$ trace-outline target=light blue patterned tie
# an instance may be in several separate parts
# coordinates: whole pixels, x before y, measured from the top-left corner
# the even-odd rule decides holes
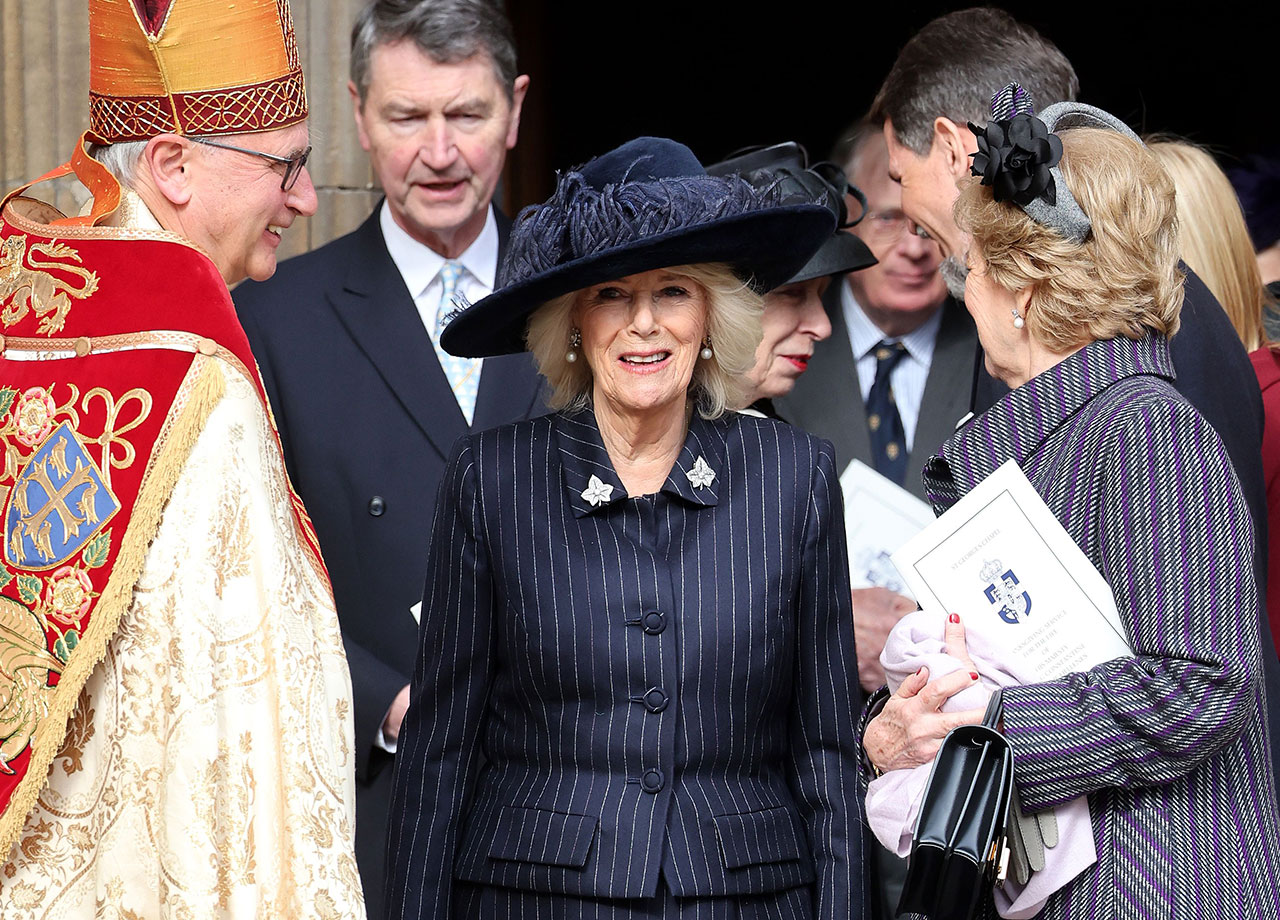
[[[457,308],[453,301],[461,274],[465,270],[459,262],[450,260],[443,263],[438,276],[441,283],[441,294],[431,338],[441,365],[446,375],[461,410],[468,424],[472,423],[478,392],[481,360],[450,355],[440,346],[440,336],[450,316]]]

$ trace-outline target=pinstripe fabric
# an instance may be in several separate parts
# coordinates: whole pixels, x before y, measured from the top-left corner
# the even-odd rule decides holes
[[[788,920],[813,917],[812,894],[808,885],[760,895],[677,898],[663,885],[653,898],[623,899],[582,898],[560,894],[546,894],[515,889],[459,883],[457,887],[455,915],[463,917],[501,917],[513,920]]]
[[[442,483],[430,546],[417,671],[400,743],[388,846],[390,918],[463,916],[452,899],[453,879],[566,897],[563,916],[578,899],[655,898],[664,887],[680,898],[760,895],[806,885],[815,907],[777,916],[861,917],[863,883],[853,710],[856,669],[840,494],[830,445],[779,422],[733,414],[712,423],[695,416],[685,445],[662,491],[629,499],[610,463],[591,411],[573,417],[553,415],[473,435],[460,442]],[[595,507],[581,495],[593,475],[614,488],[609,500]],[[470,897],[482,916],[502,916],[511,899]],[[711,485],[697,489],[686,475],[701,457],[716,474]],[[628,916],[629,907],[602,902],[601,916]]]
[[[1272,768],[1268,754],[1249,514],[1224,446],[1205,420],[1163,379],[1174,376],[1164,338],[1097,341],[1006,396],[950,439],[926,467],[926,488],[940,512],[1011,456],[1019,462],[1045,501],[1111,585],[1137,655],[1047,683],[1005,689],[1003,723],[1016,755],[1015,777],[1025,808],[1039,810],[1088,793],[1100,861],[1048,902],[1043,917],[1177,917],[1276,918],[1279,914],[1280,840]]]

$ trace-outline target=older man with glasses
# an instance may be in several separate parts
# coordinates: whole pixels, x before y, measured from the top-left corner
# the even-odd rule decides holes
[[[18,189],[0,209],[0,433],[0,497],[6,498],[0,581],[0,862],[0,912],[6,920],[49,917],[365,917],[355,857],[352,692],[330,585],[307,514],[293,494],[256,365],[231,303],[228,284],[273,275],[281,236],[297,217],[314,214],[317,197],[308,172],[307,107],[288,3],[186,4],[153,0],[89,0],[91,127],[58,175],[74,173],[93,197],[81,216],[67,218]],[[230,62],[200,52],[212,42],[246,50]]]

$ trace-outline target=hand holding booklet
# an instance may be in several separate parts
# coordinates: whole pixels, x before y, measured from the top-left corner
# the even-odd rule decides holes
[[[967,635],[980,641],[1020,683],[1044,681],[1133,654],[1107,582],[1050,511],[1016,463],[1009,460],[978,485],[935,522],[904,544],[892,559],[923,610],[960,615]]]
[[[905,543],[892,559],[923,609],[904,617],[890,634],[880,659],[892,688],[923,666],[931,680],[968,666],[949,654],[943,636],[948,614],[960,614],[970,657],[983,680],[947,700],[944,712],[982,708],[993,687],[1040,682],[1132,654],[1109,586],[1035,491],[1016,462],[1001,466],[942,516]],[[1011,877],[994,893],[997,913],[1012,920],[1037,916],[1053,893],[1097,860],[1088,802],[1082,797],[1054,808],[1057,840],[1044,839],[1043,865],[1022,883]],[[871,783],[866,797],[867,819],[880,842],[902,857],[910,852],[914,826],[931,767],[928,763],[912,769],[891,771]]]

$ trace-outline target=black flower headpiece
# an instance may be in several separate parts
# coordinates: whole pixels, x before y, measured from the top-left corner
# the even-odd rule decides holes
[[[1011,201],[1024,208],[1038,197],[1050,205],[1057,204],[1057,188],[1051,169],[1057,165],[1062,155],[1062,143],[1036,115],[1029,95],[1019,84],[1011,83],[992,98],[992,120],[983,128],[969,122],[969,127],[977,137],[978,152],[973,155],[972,174],[981,177],[983,185],[992,187],[995,201]]]
[[[1048,106],[1036,117],[1030,96],[1017,83],[1010,83],[992,98],[993,121],[984,128],[969,124],[978,139],[979,152],[974,155],[973,174],[982,177],[983,184],[992,187],[995,200],[1015,203],[1036,222],[1052,229],[1071,242],[1084,243],[1092,229],[1091,221],[1078,204],[1058,165],[1062,155],[1062,144],[1055,132],[1076,127],[1098,128],[1119,133],[1140,144],[1140,139],[1123,121],[1102,110],[1078,102],[1059,102]]]

